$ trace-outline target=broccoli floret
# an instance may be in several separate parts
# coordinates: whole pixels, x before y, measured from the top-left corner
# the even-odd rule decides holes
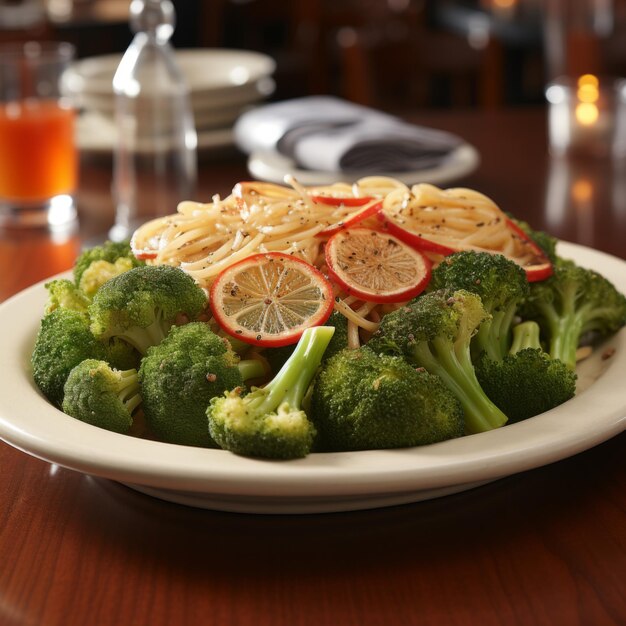
[[[464,435],[463,411],[458,401],[439,378],[423,370],[417,370],[400,357],[375,354],[365,346],[357,350],[344,350],[329,359],[315,379],[311,403],[310,416],[318,432],[318,449],[337,451],[403,447],[429,444]]]
[[[49,291],[48,299],[43,313],[48,314],[58,308],[64,308],[73,310],[82,313],[86,315],[90,301],[86,294],[71,281],[66,279],[58,279],[46,283],[45,288]]]
[[[323,361],[327,360],[339,352],[348,347],[348,319],[341,313],[337,311],[333,311],[333,312],[325,323],[326,326],[331,326],[335,328],[335,331],[323,355]]]
[[[511,424],[550,410],[573,397],[576,391],[576,374],[560,360],[552,359],[541,348],[539,341],[539,326],[533,321],[522,323],[513,329],[513,342],[511,353],[498,362],[493,361],[483,354],[475,366],[479,382],[488,396],[508,417]]]
[[[434,291],[439,289],[458,290],[462,289],[480,296],[485,310],[491,315],[480,326],[472,342],[472,353],[475,358],[484,350],[490,358],[497,361],[501,360],[508,351],[510,343],[511,327],[518,307],[529,294],[529,286],[525,271],[519,265],[503,256],[484,252],[463,251],[446,257],[433,271],[429,289]]]
[[[552,358],[562,360],[571,370],[575,368],[577,351],[582,336],[592,333],[600,337],[609,336],[626,324],[626,297],[618,291],[611,282],[597,272],[577,266],[573,261],[558,259],[554,266],[554,274],[545,281],[532,283],[529,297],[522,311],[522,318],[537,321],[548,342],[548,352]]]
[[[105,352],[105,360],[114,368],[120,370],[138,369],[141,361],[141,355],[135,348],[123,340],[116,337],[112,337],[108,341],[103,343]]]
[[[323,362],[348,346],[348,319],[338,311],[334,311],[323,325],[335,327],[335,332],[327,347],[323,357]],[[272,372],[278,372],[293,352],[295,348],[295,344],[274,348],[269,348],[264,350],[262,354],[269,364]]]
[[[86,268],[81,277],[79,286],[84,293],[91,299],[95,293],[104,283],[112,278],[137,266],[136,259],[127,257],[120,257],[112,263],[103,259],[94,261]]]
[[[96,293],[89,308],[92,332],[99,339],[118,337],[129,343],[144,355],[149,346],[159,344],[165,337],[179,314],[184,316],[189,320],[194,320],[203,310],[206,300],[206,295],[190,276],[178,268],[163,265],[136,267],[107,281]]]
[[[133,413],[141,403],[137,371],[133,369],[122,371],[111,368],[109,364],[104,361],[93,359],[86,359],[71,370],[64,387],[63,411],[74,418],[101,428],[124,434],[128,432],[133,422]]]
[[[260,361],[251,359],[242,362],[232,349],[228,341],[212,332],[206,323],[193,322],[179,327],[173,327],[167,337],[158,345],[151,347],[142,361],[139,374],[142,390],[144,415],[147,423],[154,433],[167,442],[195,446],[216,447],[208,432],[206,410],[211,398],[243,385],[246,379],[263,377],[264,367]]]
[[[82,252],[80,256],[76,260],[73,271],[75,284],[80,287],[83,276],[93,263],[103,261],[114,266],[119,259],[126,259],[126,263],[130,263],[131,268],[144,265],[146,263],[135,258],[132,252],[128,241],[118,242],[106,241],[104,244],[90,248]],[[91,278],[86,279],[86,282],[91,282],[96,273],[94,273]]]
[[[105,359],[105,350],[103,345],[97,341],[90,331],[88,317],[82,313],[66,308],[58,308],[43,318],[39,329],[31,359],[34,381],[45,396],[57,406],[61,406],[63,399],[63,388],[70,371],[83,360],[91,358]]]
[[[367,344],[375,353],[403,355],[412,365],[424,368],[432,374],[438,375],[460,402],[464,411],[466,431],[470,433],[483,432],[503,425],[508,419],[486,395],[477,380],[470,354],[470,342],[479,325],[489,318],[479,296],[464,290],[453,291],[439,290],[421,296],[407,305],[385,316],[379,328]]]
[[[279,459],[299,458],[305,456],[311,449],[316,432],[314,427],[301,407],[302,400],[321,361],[325,350],[334,332],[334,327],[319,326],[305,330],[293,353],[273,379],[264,388],[255,388],[247,395],[243,395],[240,387],[211,400],[207,413],[210,434],[220,447],[241,455]]]

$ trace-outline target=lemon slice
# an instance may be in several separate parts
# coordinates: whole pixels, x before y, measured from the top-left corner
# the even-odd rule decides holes
[[[276,347],[296,343],[306,328],[323,324],[331,314],[334,303],[332,286],[319,270],[302,260],[285,254],[272,252],[254,255],[228,267],[214,281],[210,293],[210,305],[214,318],[226,333],[247,343],[268,347]]]
[[[382,303],[406,301],[418,295],[428,284],[431,273],[431,263],[423,254],[390,234],[367,228],[353,228],[340,231],[331,237],[326,245],[325,256],[330,275],[347,293],[369,302]]]

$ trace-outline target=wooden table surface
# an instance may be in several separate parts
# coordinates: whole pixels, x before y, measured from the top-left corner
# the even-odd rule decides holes
[[[622,625],[626,623],[626,435],[621,435],[591,450],[549,466],[510,477],[461,494],[410,505],[352,513],[297,516],[255,516],[198,510],[151,499],[120,485],[50,465],[0,443],[0,626],[189,624],[294,626],[447,625]],[[459,183],[489,194],[505,209],[558,236],[626,258],[626,168],[606,162],[552,162],[547,155],[544,111],[523,111],[411,114],[412,119],[457,132],[477,146],[483,156],[480,169]],[[0,233],[0,300],[45,277],[70,267],[81,242],[102,236],[111,224],[110,162],[84,158],[78,198],[81,222],[77,233]],[[234,153],[203,158],[198,199],[226,193],[237,180],[247,178],[244,158]]]

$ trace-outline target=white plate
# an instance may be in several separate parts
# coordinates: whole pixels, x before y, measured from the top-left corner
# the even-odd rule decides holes
[[[197,99],[207,105],[219,107],[244,103],[271,92],[272,84],[268,79],[275,71],[275,63],[271,57],[252,51],[219,49],[176,50],[176,59],[185,78],[191,94],[192,104]],[[82,94],[99,97],[104,101],[113,101],[112,79],[122,57],[121,53],[87,58],[76,62],[63,74],[61,86],[63,93],[80,98]]]
[[[613,357],[603,361],[601,348],[579,367],[581,391],[574,399],[549,412],[514,425],[429,446],[404,449],[338,453],[313,454],[304,459],[286,462],[266,461],[240,457],[224,451],[186,447],[138,439],[105,431],[78,421],[53,408],[36,390],[29,371],[29,359],[46,295],[42,282],[0,305],[0,438],[32,455],[78,471],[119,481],[156,497],[199,507],[254,513],[302,513],[352,510],[412,502],[444,495],[565,458],[589,448],[623,431],[626,426],[626,393],[623,380],[626,369],[626,331],[622,331],[607,343],[617,349]],[[560,254],[575,259],[582,265],[599,270],[626,293],[626,263],[609,255],[571,244],[561,244]]]
[[[76,143],[80,150],[88,152],[98,152],[107,153],[113,151],[116,140],[117,130],[112,120],[97,113],[89,113],[85,112],[78,117],[76,128]],[[231,127],[221,128],[197,129],[198,151],[216,150],[226,148],[234,145],[234,135]]]
[[[260,96],[255,98],[251,98],[245,103],[237,106],[213,107],[198,107],[194,108],[193,113],[194,122],[197,129],[205,129],[218,126],[232,125],[239,116],[259,100]],[[106,102],[97,97],[85,96],[83,102],[82,115],[97,115],[112,125],[114,121],[114,101]]]
[[[364,175],[351,174],[344,172],[327,172],[299,169],[292,159],[276,153],[260,153],[252,153],[248,160],[248,169],[252,176],[258,179],[276,183],[283,183],[285,174],[292,174],[302,185],[324,185],[339,182],[353,182]],[[386,172],[379,175],[392,177],[407,184],[426,182],[434,184],[440,184],[461,178],[469,174],[478,167],[480,160],[479,152],[472,146],[468,144],[463,144],[452,153],[449,159],[436,168],[405,172]]]

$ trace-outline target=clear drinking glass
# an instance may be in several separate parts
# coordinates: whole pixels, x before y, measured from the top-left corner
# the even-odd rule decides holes
[[[547,75],[549,82],[564,76],[579,76],[587,74],[601,75],[603,68],[603,47],[607,40],[614,34],[615,24],[614,0],[543,0],[544,20],[544,43]]]
[[[551,82],[546,89],[546,97],[549,103],[548,126],[550,151],[553,156],[583,156],[606,157],[611,155],[615,141],[616,117],[616,83],[614,79],[606,77],[598,77],[592,74],[585,74],[577,77],[562,77]]]
[[[620,165],[623,169],[626,165],[626,79],[617,80],[615,87],[616,99],[616,112],[615,133],[612,152],[614,157],[620,161]],[[626,181],[626,175],[622,178]]]
[[[0,47],[0,226],[8,227],[51,226],[65,224],[75,219],[76,213],[73,195],[77,184],[78,158],[74,135],[75,113],[69,101],[61,96],[59,88],[60,77],[75,55],[72,44],[56,42],[45,43],[32,41],[25,44],[4,46]]]
[[[196,180],[196,132],[186,83],[169,42],[174,29],[174,8],[170,0],[133,0],[130,7],[132,29],[136,34],[120,63],[113,80],[113,88],[115,95],[115,117],[118,136],[114,161],[114,194],[117,205],[115,225],[109,234],[112,240],[121,240],[129,237],[138,226],[149,219],[175,212],[178,202],[192,197]]]

